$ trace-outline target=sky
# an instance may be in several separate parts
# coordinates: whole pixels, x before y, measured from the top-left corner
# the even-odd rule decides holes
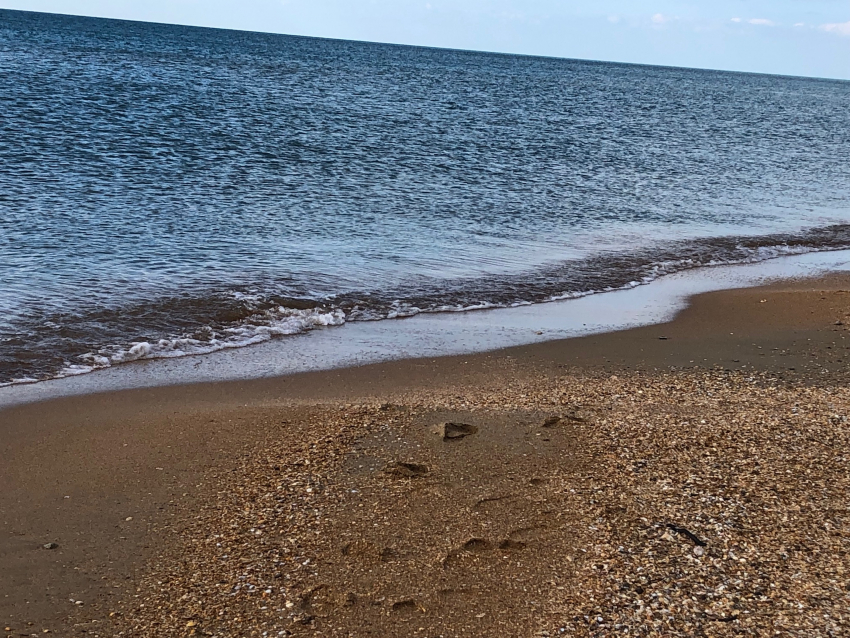
[[[539,0],[0,0],[0,8],[51,12],[336,38],[586,59],[850,79],[850,0]]]

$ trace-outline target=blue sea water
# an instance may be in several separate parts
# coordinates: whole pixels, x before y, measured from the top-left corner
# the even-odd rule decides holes
[[[127,22],[0,10],[0,383],[65,376],[140,358],[196,354],[357,320],[377,320],[428,312],[536,303],[636,285],[667,273],[703,265],[755,261],[789,253],[850,247],[850,82],[453,51]]]

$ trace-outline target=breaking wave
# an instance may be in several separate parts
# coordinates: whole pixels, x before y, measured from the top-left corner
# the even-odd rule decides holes
[[[262,291],[228,291],[148,302],[85,314],[44,317],[17,325],[17,334],[3,339],[8,345],[16,340],[28,347],[28,356],[23,361],[8,347],[0,357],[0,385],[27,383],[82,374],[132,361],[206,354],[221,350],[248,346],[275,338],[301,334],[316,329],[340,326],[350,321],[398,319],[424,313],[461,312],[559,301],[644,285],[666,275],[700,267],[754,263],[785,256],[850,248],[850,225],[835,225],[797,233],[756,237],[726,237],[665,244],[626,254],[604,253],[588,258],[563,262],[525,273],[443,281],[417,280],[404,289],[365,292],[351,291],[321,298],[300,298]]]

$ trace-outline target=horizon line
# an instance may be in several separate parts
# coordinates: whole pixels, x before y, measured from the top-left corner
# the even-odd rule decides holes
[[[850,79],[825,76],[812,76],[704,67],[693,67],[670,64],[654,64],[641,62],[614,60],[604,60],[563,56],[478,49],[467,49],[455,47],[353,39],[258,30],[193,24],[161,22],[154,20],[145,20],[99,16],[86,14],[79,14],[4,8],[0,6],[0,11],[41,15],[88,19],[173,27],[178,27],[224,31],[239,33],[313,39],[329,41],[414,48],[442,51],[488,55],[494,55],[580,62],[598,64],[611,64],[688,71],[698,71],[809,80],[848,83]]]

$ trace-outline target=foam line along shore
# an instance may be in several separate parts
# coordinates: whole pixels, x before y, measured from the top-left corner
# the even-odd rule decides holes
[[[400,321],[355,322],[326,330],[318,330],[284,339],[264,341],[249,348],[230,349],[201,356],[142,360],[73,377],[28,384],[18,384],[0,388],[0,406],[44,400],[56,397],[144,387],[270,378],[312,371],[339,369],[390,360],[467,354],[535,343],[548,342],[666,322],[687,306],[692,296],[710,291],[750,287],[773,281],[810,279],[850,270],[850,251],[812,252],[745,265],[708,267],[671,274],[644,286],[568,300],[476,312],[420,314]]]

